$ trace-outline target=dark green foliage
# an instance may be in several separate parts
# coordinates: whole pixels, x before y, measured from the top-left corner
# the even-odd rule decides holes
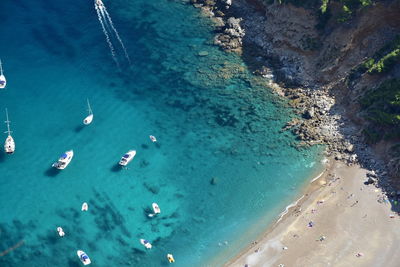
[[[361,68],[369,73],[373,74],[386,72],[392,69],[392,68],[396,63],[400,62],[400,36],[397,36],[394,40],[388,43],[378,51],[374,54],[372,58],[370,58],[363,62]]]
[[[291,4],[295,6],[315,10],[318,15],[318,20],[317,29],[323,30],[329,19],[333,16],[335,21],[339,22],[343,22],[347,21],[352,18],[356,11],[360,9],[371,5],[376,2],[384,0],[274,0],[262,0],[267,4],[279,3],[280,4]],[[330,5],[333,3],[339,4],[341,7],[341,11],[338,13],[333,15],[329,12],[330,10]]]
[[[366,119],[372,122],[371,129],[365,130],[365,134],[370,141],[378,141],[382,137],[390,139],[400,137],[400,79],[392,79],[384,82],[377,88],[366,93],[360,102],[362,109],[366,110]]]

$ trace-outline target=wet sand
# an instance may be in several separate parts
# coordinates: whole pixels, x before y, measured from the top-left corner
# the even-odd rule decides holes
[[[283,266],[325,266],[399,266],[400,260],[399,246],[400,242],[400,218],[391,211],[391,205],[388,201],[379,204],[378,199],[383,196],[382,192],[373,185],[365,185],[367,171],[357,166],[347,166],[342,163],[334,162],[321,177],[313,182],[306,191],[306,195],[277,223],[268,228],[262,237],[251,244],[239,255],[224,265],[227,266]]]

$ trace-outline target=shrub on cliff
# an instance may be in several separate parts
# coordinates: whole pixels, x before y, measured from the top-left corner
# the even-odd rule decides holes
[[[391,139],[400,137],[400,79],[391,79],[382,83],[378,88],[369,91],[361,98],[360,102],[361,106],[366,112],[365,118],[372,122],[370,129],[365,132],[367,136],[377,141],[382,137]],[[376,135],[377,131],[381,133],[379,139]]]

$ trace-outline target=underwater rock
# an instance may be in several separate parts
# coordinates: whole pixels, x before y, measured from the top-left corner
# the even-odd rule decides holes
[[[197,54],[200,56],[208,56],[209,53],[206,51],[201,51]]]
[[[154,194],[158,194],[160,190],[158,186],[152,185],[149,184],[145,182],[144,184],[143,182],[144,187],[150,192]]]
[[[216,177],[212,177],[210,181],[211,186],[212,185],[216,185],[218,181],[218,178]]]
[[[142,168],[147,167],[150,163],[148,161],[144,160],[143,159],[140,163],[140,167]]]

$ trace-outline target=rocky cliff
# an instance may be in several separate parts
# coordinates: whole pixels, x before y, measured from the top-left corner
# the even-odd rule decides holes
[[[271,87],[276,88],[287,97],[302,117],[288,123],[284,130],[289,129],[298,135],[304,145],[319,143],[328,145],[327,153],[350,164],[357,162],[377,172],[380,177],[379,185],[386,187],[390,194],[394,195],[392,185],[396,184],[392,178],[400,179],[400,157],[394,158],[390,152],[398,138],[377,138],[374,143],[369,141],[365,134],[373,122],[366,120],[366,111],[361,109],[360,102],[367,92],[376,88],[386,80],[400,77],[400,49],[400,40],[397,47],[396,39],[400,34],[400,1],[394,0],[381,1],[363,0],[306,0],[302,1],[290,0],[189,0],[193,5],[202,9],[203,13],[215,20],[216,30],[215,43],[225,50],[240,53],[253,71],[271,80]],[[386,171],[390,172],[389,178]]]

